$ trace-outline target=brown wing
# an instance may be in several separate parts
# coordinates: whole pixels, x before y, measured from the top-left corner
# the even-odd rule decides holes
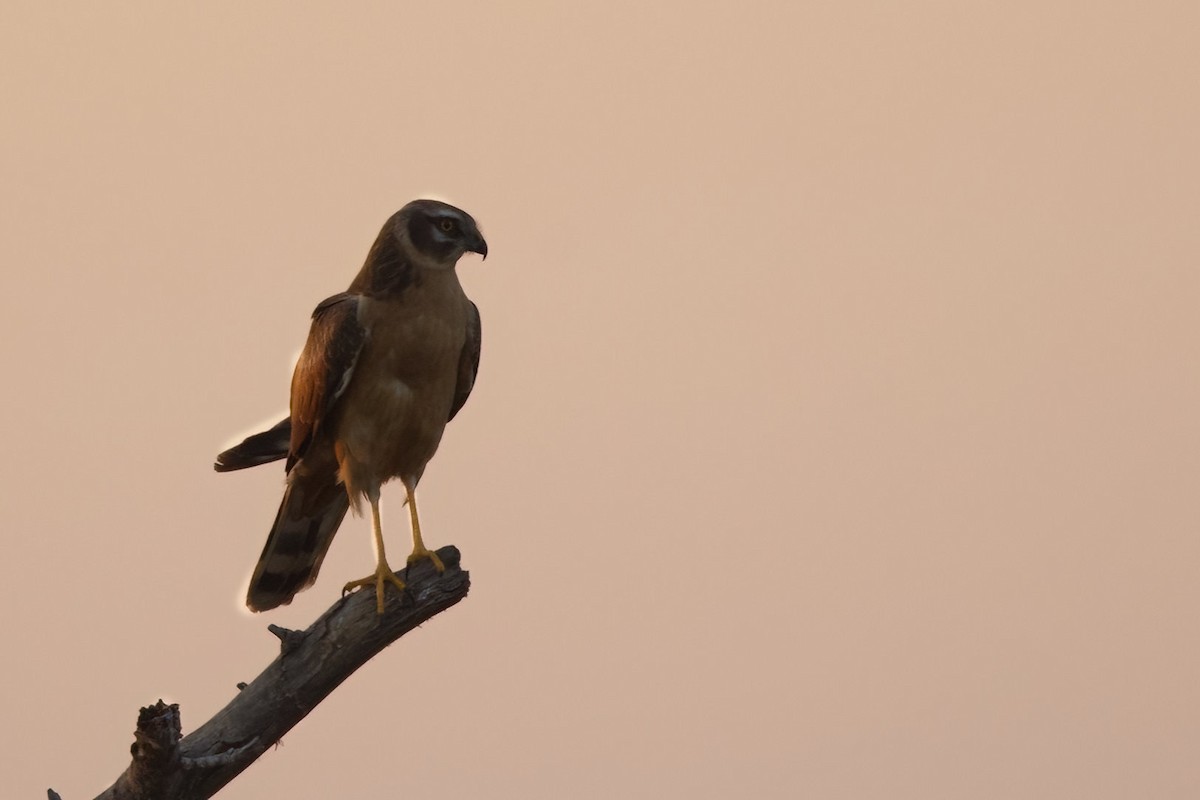
[[[288,472],[301,457],[349,384],[367,334],[357,319],[359,296],[343,293],[331,297],[319,304],[314,312],[309,336],[294,372],[291,389],[291,431],[287,465]]]
[[[296,593],[314,582],[323,559],[349,506],[348,494],[338,480],[338,465],[331,446],[313,446],[351,379],[367,334],[357,320],[359,296],[340,293],[320,303],[314,312],[308,338],[293,375],[290,418],[262,435],[263,452],[278,444],[282,432],[291,428],[287,451],[288,483],[279,510],[251,579],[246,604],[256,612],[289,603]],[[329,442],[329,436],[320,436],[321,441]]]
[[[453,419],[466,402],[473,388],[479,365],[481,352],[481,321],[478,309],[473,302],[468,301],[470,306],[467,328],[467,336],[460,357],[458,367],[458,376],[452,406],[448,417],[448,421]]]

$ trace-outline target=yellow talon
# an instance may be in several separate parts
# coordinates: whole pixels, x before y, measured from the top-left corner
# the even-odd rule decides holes
[[[376,593],[377,611],[380,616],[384,613],[385,598],[385,584],[389,583],[404,593],[406,585],[391,569],[386,560],[379,510],[377,493],[368,496],[371,505],[372,517],[372,524],[377,556],[377,566],[374,574],[358,580],[348,582],[343,589],[343,594],[358,588],[374,585]],[[414,546],[406,564],[410,566],[423,558],[429,558],[438,574],[444,572],[444,564],[437,554],[425,547],[421,535],[412,484],[406,481],[407,499],[410,510]]]
[[[413,486],[406,482],[407,503],[409,507],[413,541],[413,549],[407,560],[407,565],[411,565],[423,558],[428,558],[433,564],[438,574],[444,573],[444,564],[434,551],[429,550],[423,543],[419,520],[417,512]]]
[[[433,551],[422,546],[414,549],[407,559],[407,565],[410,567],[415,563],[424,558],[428,558],[433,564],[435,569],[439,574],[444,572],[445,567],[439,556]]]
[[[343,589],[343,594],[358,588],[374,585],[376,594],[377,612],[381,616],[384,612],[385,594],[385,585],[389,583],[401,592],[405,591],[406,585],[390,568],[385,559],[380,559],[374,574],[360,579],[348,582]]]

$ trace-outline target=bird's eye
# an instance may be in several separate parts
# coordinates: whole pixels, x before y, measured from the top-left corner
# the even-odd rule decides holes
[[[444,232],[448,233],[452,232],[455,228],[455,222],[450,219],[442,219],[439,223],[439,228]]]

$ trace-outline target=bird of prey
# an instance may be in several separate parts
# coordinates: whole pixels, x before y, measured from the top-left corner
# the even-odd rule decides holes
[[[439,444],[446,424],[464,405],[473,387],[480,357],[481,331],[478,309],[465,295],[456,272],[457,261],[468,251],[487,256],[487,246],[473,217],[458,208],[433,200],[415,200],[387,219],[350,289],[320,302],[313,314],[310,332],[291,381],[290,415],[268,430],[254,435],[216,457],[215,470],[231,471],[286,458],[286,487],[280,507],[252,577],[246,603],[254,612],[290,603],[296,593],[312,584],[335,534],[349,507],[360,513],[362,497],[369,503],[377,560],[375,573],[346,584],[344,591],[373,585],[379,614],[383,613],[386,584],[405,588],[386,560],[379,510],[380,486],[396,477],[405,485],[414,546],[407,563],[428,557],[440,573],[441,561],[423,542],[414,495],[415,488]]]

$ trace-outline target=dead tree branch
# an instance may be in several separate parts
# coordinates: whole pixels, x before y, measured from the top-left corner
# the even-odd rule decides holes
[[[384,615],[377,615],[374,591],[360,591],[342,598],[302,633],[272,625],[268,628],[281,640],[281,653],[251,684],[239,684],[240,692],[217,715],[183,738],[178,705],[157,704],[140,710],[130,766],[97,800],[202,800],[209,798],[250,765],[363,664],[401,636],[463,599],[469,590],[469,574],[460,568],[460,552],[451,545],[437,551],[446,568],[439,576],[427,560],[419,562],[406,577],[408,588],[403,597],[389,589]]]

